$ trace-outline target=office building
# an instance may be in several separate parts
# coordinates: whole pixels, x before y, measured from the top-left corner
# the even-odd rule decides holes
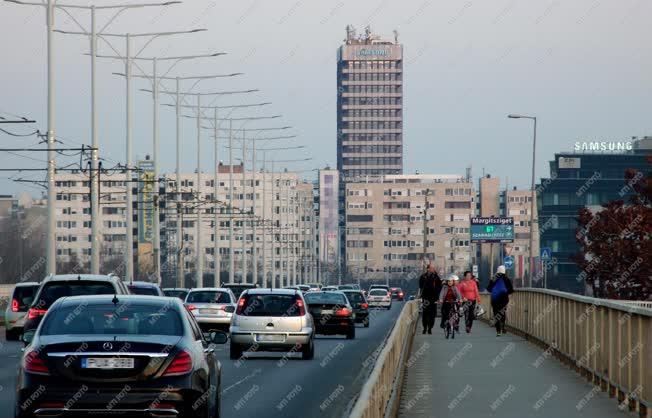
[[[403,48],[396,38],[392,41],[384,40],[366,28],[364,35],[357,36],[355,30],[351,26],[347,26],[347,36],[344,44],[339,47],[337,59],[337,168],[340,173],[340,180],[344,182],[355,181],[369,175],[373,176],[403,173]]]
[[[628,186],[624,179],[624,174],[627,169],[636,169],[648,176],[652,169],[649,159],[652,155],[652,137],[642,137],[627,141],[609,142],[579,142],[575,144],[575,151],[556,153],[550,164],[550,177],[542,178],[538,188],[538,201],[541,248],[550,248],[552,255],[548,273],[548,288],[577,293],[582,293],[586,291],[580,269],[570,257],[580,251],[576,238],[578,225],[577,216],[580,208],[587,207],[598,212],[603,204],[612,200],[627,199],[632,193],[632,188]]]

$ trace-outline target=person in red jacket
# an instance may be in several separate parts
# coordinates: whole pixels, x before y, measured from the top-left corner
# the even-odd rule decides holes
[[[458,286],[460,292],[464,303],[463,310],[465,316],[466,332],[470,334],[472,327],[475,317],[475,309],[477,304],[481,303],[479,291],[476,280],[475,279],[470,271],[465,271],[463,277]]]

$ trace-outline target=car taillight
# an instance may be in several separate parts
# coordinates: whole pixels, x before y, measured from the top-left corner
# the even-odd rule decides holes
[[[398,293],[399,297],[403,297],[404,295],[404,293],[402,292],[400,292]]]
[[[300,316],[304,316],[305,314],[305,306],[303,302],[300,298],[297,298],[296,301],[296,305],[299,309],[299,312]]]
[[[236,312],[238,314],[242,314],[246,301],[247,300],[243,297],[241,297],[238,301]]]
[[[368,303],[363,303],[360,305],[362,309],[368,309]]]
[[[13,312],[18,312],[19,310],[19,303],[17,299],[12,299],[12,301],[11,308]]]
[[[45,309],[30,308],[28,312],[28,319],[34,319],[40,316],[42,316],[46,314],[47,310]]]
[[[351,311],[347,308],[342,308],[335,311],[335,316],[349,316],[351,313]]]
[[[168,366],[162,376],[170,376],[186,374],[192,370],[192,359],[189,353],[185,351],[181,351],[176,355],[172,361]]]
[[[24,357],[24,369],[26,372],[44,374],[48,374],[49,370],[47,366],[40,356],[37,351],[32,350],[26,353]]]
[[[197,309],[194,305],[188,304],[190,305],[186,305],[186,309],[189,311],[193,311],[193,310]]]

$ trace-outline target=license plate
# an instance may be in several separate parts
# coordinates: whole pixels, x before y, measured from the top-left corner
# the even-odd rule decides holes
[[[114,358],[108,357],[106,358],[82,358],[82,368],[91,369],[134,369],[134,358]]]
[[[285,340],[285,336],[281,334],[258,334],[257,337],[257,341],[264,342],[282,342]]]
[[[223,311],[216,309],[199,309],[199,313],[202,314],[219,315],[223,313]]]

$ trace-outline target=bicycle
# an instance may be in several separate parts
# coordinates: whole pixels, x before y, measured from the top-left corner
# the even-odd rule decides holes
[[[459,328],[459,303],[454,302],[451,307],[445,327],[445,338],[448,339],[450,338],[453,339],[455,338],[455,333]]]

